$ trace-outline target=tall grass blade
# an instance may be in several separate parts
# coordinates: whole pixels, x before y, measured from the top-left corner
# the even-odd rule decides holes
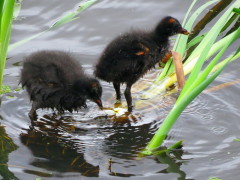
[[[216,65],[214,67],[211,72],[215,72],[215,71],[223,66],[227,61],[231,62],[240,58],[240,46],[238,50],[234,55],[232,55],[230,56]]]
[[[233,11],[234,12],[240,15],[240,8],[234,8]]]
[[[200,43],[197,47],[192,53],[189,57],[187,62],[185,63],[185,67],[188,65],[195,65],[187,81],[185,86],[176,102],[174,106],[149,143],[143,152],[143,154],[149,155],[155,153],[166,137],[171,128],[182,112],[212,81],[219,75],[228,63],[239,56],[240,52],[240,47],[236,50],[235,54],[231,56],[225,60],[221,62],[221,65],[218,65],[218,69],[214,69],[216,66],[216,64],[220,59],[223,54],[231,44],[235,41],[240,38],[240,28],[239,28],[216,43],[214,44],[218,36],[225,25],[231,18],[235,14],[232,11],[234,7],[240,7],[240,1],[234,2],[219,19],[211,29],[203,38]],[[214,57],[207,67],[202,71],[201,70],[204,63],[206,59],[210,57],[211,53],[215,53],[219,51]],[[200,36],[197,38],[201,38]]]
[[[4,0],[1,0],[0,3],[0,37],[1,35],[1,23],[2,19],[3,11]]]
[[[143,95],[141,96],[143,99],[147,99],[152,98],[161,93],[166,91],[166,89],[173,85],[177,81],[175,72],[174,73],[170,75],[165,77],[163,80],[156,83],[151,86],[150,89],[143,93]],[[229,42],[233,38],[234,34],[234,32],[226,36],[214,44],[211,48],[206,58],[207,59],[208,59],[224,47],[225,44]],[[184,74],[185,76],[190,73],[193,69],[199,57],[199,55],[197,55],[197,56],[185,63],[184,64]],[[216,66],[218,66],[217,64]],[[220,68],[220,65],[219,66]]]
[[[226,43],[224,47],[221,50],[213,59],[205,69],[201,73],[193,82],[192,80],[191,88],[187,89],[185,90],[187,91],[182,92],[177,101],[181,101],[184,96],[181,94],[184,93],[185,95],[187,94],[198,85],[208,76],[213,69],[215,65],[219,60],[228,47],[236,40],[240,37],[240,29],[238,29],[238,30],[234,32],[232,39],[227,42]],[[188,80],[190,81],[189,78]]]
[[[194,88],[194,86],[192,86],[194,81],[197,77],[205,61],[210,49],[217,37],[221,30],[231,17],[232,14],[233,16],[232,10],[236,5],[240,5],[240,1],[232,4],[230,7],[221,17],[215,24],[212,28],[207,34],[202,41],[195,49],[190,56],[186,62],[188,62],[188,60],[200,53],[200,55],[197,62],[184,87],[180,96],[180,98],[185,95],[185,91],[188,91]]]
[[[202,40],[206,35],[206,33],[203,34],[198,36],[194,38],[188,43],[187,44],[186,50],[187,49],[188,49],[200,43]]]
[[[210,1],[206,3],[197,9],[192,15],[189,19],[185,26],[184,27],[189,31],[190,31],[194,23],[199,15],[200,14],[208,7],[213,4],[219,1],[220,0],[213,0],[211,1]],[[178,52],[183,56],[186,49],[187,39],[188,41],[188,36],[180,35],[179,38],[180,39],[179,42],[175,43],[174,48],[174,50]]]
[[[17,42],[10,45],[9,46],[8,50],[9,52],[15,48],[16,48],[34,39],[45,33],[45,32],[49,30],[45,30],[45,31],[39,33],[29,37]]]
[[[17,19],[18,15],[19,16],[21,9],[22,1],[24,0],[17,0],[14,7],[14,11],[13,18],[16,19]]]
[[[211,8],[204,16],[194,27],[192,31],[192,33],[189,37],[189,40],[191,40],[200,33],[202,29],[204,29],[206,25],[214,19],[219,13],[223,12],[224,9],[235,0],[222,0],[220,1]]]
[[[209,77],[209,78],[205,80],[200,84],[192,91],[187,95],[182,100],[175,104],[171,111],[170,111],[168,115],[149,143],[146,147],[144,151],[142,153],[146,155],[151,155],[153,151],[155,151],[163,142],[171,128],[178,118],[184,109],[193,101],[195,97],[201,93],[214,79],[219,75],[227,64],[229,62],[226,62],[226,63]]]
[[[166,75],[172,63],[173,62],[169,60],[166,64],[164,68],[159,76],[155,81],[159,81],[163,79]],[[189,15],[192,10],[192,9],[198,0],[194,0],[191,4],[190,7],[189,7],[185,17],[184,18],[183,22],[182,24],[184,28],[186,22]],[[176,40],[176,43],[177,45],[180,40],[180,36],[178,36]]]
[[[15,0],[6,0],[2,2],[1,3],[0,5],[2,5],[1,10],[2,14],[1,16],[0,39],[0,95],[2,91],[2,89],[3,76],[5,65],[6,59],[8,47],[9,42],[11,33],[11,29],[13,16],[13,12],[14,8]]]
[[[193,2],[188,11],[188,13],[185,17],[185,19],[183,23],[184,28],[190,31],[196,19],[199,15],[202,12],[209,6],[218,1],[220,0],[213,0],[206,3],[197,9],[192,15],[187,22],[186,24],[185,21],[187,18],[189,14],[189,10],[191,11],[193,7],[193,5],[197,2],[195,1]],[[184,35],[179,35],[174,45],[173,50],[179,53],[183,56],[184,53],[186,49],[187,45],[188,36]],[[162,72],[159,76],[155,81],[156,82],[160,81],[165,77],[170,74],[173,73],[174,69],[172,62],[172,61],[169,60],[164,68]],[[182,45],[179,45],[180,44]]]
[[[90,0],[85,2],[81,4],[80,4],[76,10],[72,12],[69,12],[63,16],[52,25],[48,29],[44,31],[27,38],[15,43],[10,45],[9,47],[9,51],[10,51],[15,48],[24,44],[27,42],[36,38],[50,30],[53,30],[58,28],[65,24],[75,20],[79,18],[78,15],[87,8],[94,4],[98,0]]]

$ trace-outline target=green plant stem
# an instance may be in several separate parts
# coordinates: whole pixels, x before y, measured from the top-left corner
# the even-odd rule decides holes
[[[232,14],[233,16],[232,9],[237,5],[239,5],[239,2],[234,2],[229,8],[221,17],[215,24],[212,28],[207,34],[202,41],[193,52],[189,57],[189,59],[200,53],[198,60],[185,85],[180,96],[184,96],[185,95],[184,92],[194,88],[194,86],[192,86],[194,81],[197,77],[200,72],[203,65],[205,61],[211,47],[221,30],[231,17]],[[185,61],[188,62],[188,60]]]
[[[96,0],[88,0],[88,1],[81,3],[76,10],[72,11],[69,12],[60,18],[52,25],[46,30],[44,31],[27,38],[12,44],[9,47],[9,51],[13,50],[13,49],[18,47],[24,44],[29,41],[34,39],[47,32],[51,30],[54,30],[60,27],[65,24],[73,21],[79,18],[78,15],[87,8],[91,6],[92,5],[98,1]]]
[[[167,74],[171,65],[172,65],[172,61],[170,59],[166,64],[164,68],[159,77],[155,80],[156,82],[162,80]],[[191,11],[195,4],[196,4],[197,0],[194,0],[191,4],[187,12],[182,24],[183,26],[184,27],[187,21],[187,19]],[[175,43],[176,45],[174,46],[176,47],[180,40],[180,36],[179,35]],[[175,52],[176,50],[174,47]]]
[[[239,16],[240,14],[240,8],[234,8],[233,11],[234,12],[238,14]]]
[[[153,151],[155,151],[163,142],[171,128],[178,118],[182,112],[192,101],[195,97],[199,94],[216,78],[222,71],[227,64],[229,62],[227,62],[211,76],[206,80],[203,82],[192,91],[183,99],[174,105],[174,106],[166,118],[149,143],[146,147],[142,152],[143,154],[147,155],[151,155]]]
[[[174,106],[165,119],[145,149],[142,153],[146,155],[150,155],[154,153],[162,144],[168,133],[184,109],[205,89],[222,71],[228,63],[240,53],[240,48],[238,48],[234,55],[222,62],[221,66],[218,66],[217,70],[213,72],[215,64],[219,61],[221,57],[226,50],[235,40],[239,39],[240,35],[240,28],[216,43],[214,43],[225,24],[229,22],[230,19],[233,15],[232,10],[236,5],[236,7],[240,6],[240,1],[234,2],[219,19],[211,29],[204,37],[201,42],[197,47],[192,53],[186,62],[186,65],[192,64],[193,61],[194,67],[189,77]],[[203,64],[211,53],[215,53],[215,52],[219,51],[212,60],[206,68],[202,71]],[[212,48],[213,44],[214,44],[215,48]]]
[[[233,33],[233,35],[232,39],[227,42],[226,43],[224,47],[221,50],[213,59],[210,63],[198,76],[199,77],[196,77],[194,81],[192,81],[191,85],[186,91],[182,92],[177,101],[181,101],[181,99],[191,91],[198,85],[207,78],[207,77],[213,69],[215,65],[219,60],[228,47],[236,40],[240,37],[240,29],[239,29]]]
[[[239,17],[236,22],[232,27],[226,34],[227,35],[238,29],[240,26],[240,17]]]
[[[186,54],[185,59],[188,59],[189,56],[194,50],[197,46],[202,40],[205,37],[206,33],[203,34],[199,36],[194,37],[187,45],[187,50]],[[236,14],[234,14],[225,25],[222,29],[221,32],[221,33],[225,31],[233,22],[237,17],[238,19],[238,15]],[[226,36],[236,30],[238,29],[236,28],[240,26],[237,26],[238,22],[238,20],[226,34],[225,36]]]
[[[234,1],[232,0],[221,0],[220,2],[215,5],[215,6],[211,8],[207,14],[197,23],[193,29],[192,33],[189,37],[189,41],[191,40],[198,35],[201,30],[204,29],[204,28],[206,25],[207,24],[219,14],[224,9],[232,2]]]
[[[21,10],[22,1],[24,0],[18,0],[15,2],[14,11],[13,18],[16,19],[18,18],[16,17],[18,17]]]
[[[165,91],[166,91],[166,89],[173,85],[177,81],[175,73],[170,74],[172,75],[167,76],[162,80],[156,83],[152,84],[152,85],[146,92],[145,91],[141,97],[144,99],[147,99],[152,98],[157,95]],[[211,47],[206,59],[208,59],[224,47],[225,44],[230,41],[235,36],[234,33],[234,32],[223,38],[217,42]],[[184,63],[184,75],[188,75],[193,69],[200,55],[201,54],[195,54],[197,55],[188,61],[189,62]],[[220,65],[216,65],[216,67],[220,68]],[[218,68],[213,68],[216,69]]]
[[[1,5],[4,5],[4,10],[3,8],[2,13],[3,11],[1,19],[0,40],[1,45],[0,48],[0,95],[1,93],[3,79],[3,76],[5,65],[8,48],[8,46],[10,38],[12,26],[13,12],[14,8],[15,0],[5,0],[3,4]]]
[[[1,36],[1,30],[2,24],[1,26],[2,22],[1,24],[2,20],[3,8],[4,0],[1,0],[0,3],[0,38]]]
[[[195,21],[201,12],[203,12],[206,8],[214,3],[215,3],[219,0],[211,0],[200,7],[192,14],[187,23],[185,23],[185,21],[190,11],[192,10],[193,6],[196,2],[197,1],[193,1],[187,14],[184,20],[183,27],[190,31]],[[188,36],[183,35],[179,35],[177,39],[173,48],[173,50],[179,53],[183,56],[183,55],[185,51],[187,46]],[[173,73],[174,69],[174,67],[172,61],[173,60],[169,60],[166,64],[163,70],[160,75],[156,79],[154,82],[155,83],[162,80],[165,77]]]
[[[213,70],[210,72],[214,72],[223,66],[227,61],[231,62],[240,58],[240,52],[237,53],[237,54],[230,56],[221,62],[214,66]]]

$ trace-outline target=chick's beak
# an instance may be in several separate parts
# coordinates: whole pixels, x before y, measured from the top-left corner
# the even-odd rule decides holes
[[[103,107],[101,99],[97,99],[99,100],[95,100],[96,104],[98,105],[101,110]]]
[[[186,35],[190,34],[186,29],[182,28],[181,28],[178,33]]]

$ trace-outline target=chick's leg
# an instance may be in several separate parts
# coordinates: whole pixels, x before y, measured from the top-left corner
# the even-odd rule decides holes
[[[116,92],[116,103],[121,103],[121,96],[120,87],[120,83],[113,83],[114,88]]]
[[[127,84],[124,94],[127,102],[128,107],[128,111],[131,112],[132,112],[133,107],[132,102],[131,90],[132,84]]]

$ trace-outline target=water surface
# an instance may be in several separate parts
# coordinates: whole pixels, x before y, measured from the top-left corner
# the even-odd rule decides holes
[[[0,178],[5,176],[17,179],[31,180],[38,177],[42,179],[67,179],[71,180],[80,179],[122,179],[127,177],[133,179],[147,179],[188,180],[192,179],[201,180],[211,177],[218,177],[222,179],[231,180],[239,179],[240,154],[239,149],[240,143],[233,140],[239,137],[239,104],[237,100],[240,85],[237,83],[231,86],[217,90],[203,93],[190,104],[180,117],[169,134],[164,144],[168,147],[179,140],[184,139],[184,146],[181,150],[177,150],[168,155],[158,157],[154,156],[138,159],[138,154],[145,146],[166,116],[175,101],[175,95],[157,97],[154,101],[148,100],[143,101],[145,108],[136,109],[131,116],[116,119],[105,115],[94,103],[88,102],[89,108],[77,113],[67,113],[61,116],[46,110],[39,110],[38,124],[32,129],[28,113],[31,107],[26,92],[22,90],[8,94],[13,97],[3,96],[0,112],[3,129],[17,146],[16,150],[9,153],[2,158],[2,164],[8,164],[8,167],[1,165]],[[13,89],[18,87],[19,75],[23,58],[33,52],[40,50],[62,50],[73,53],[79,60],[88,74],[92,74],[94,66],[104,47],[116,36],[131,29],[141,29],[150,30],[163,16],[170,15],[176,17],[182,22],[185,13],[191,1],[143,0],[134,1],[120,0],[102,0],[81,14],[79,19],[53,31],[47,33],[17,48],[10,52],[5,71],[5,84],[10,85]],[[55,20],[80,2],[76,0],[66,1],[50,0],[24,1],[20,15],[13,25],[12,37],[11,42],[13,43],[47,29]],[[220,76],[214,82],[211,87],[230,81],[239,80],[239,62],[234,62],[228,66]],[[114,92],[111,84],[101,82],[104,89],[103,99],[105,106],[114,106]],[[135,101],[139,101],[141,93],[135,89],[133,95]],[[110,170],[108,161],[112,161]],[[152,75],[146,75],[145,79]]]

